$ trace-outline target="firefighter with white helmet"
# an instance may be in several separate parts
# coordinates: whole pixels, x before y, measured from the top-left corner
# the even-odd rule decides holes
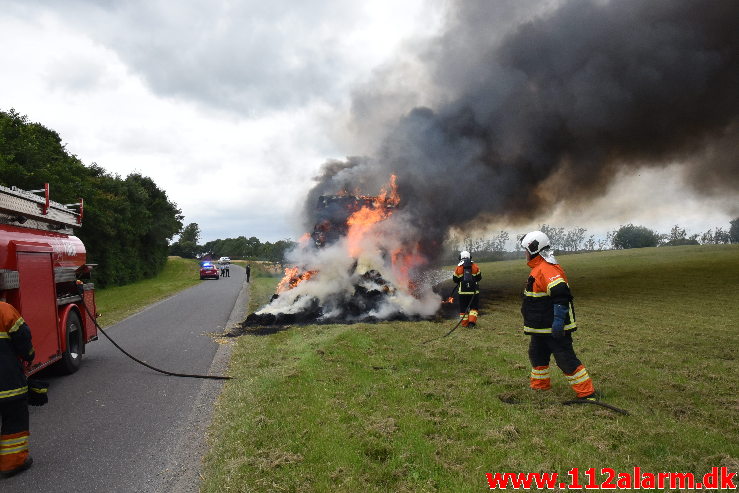
[[[473,327],[477,324],[479,303],[479,283],[481,279],[481,273],[477,264],[472,262],[470,253],[467,251],[460,252],[460,261],[454,272],[453,281],[458,285],[458,300],[461,320],[461,325],[467,327]]]
[[[535,390],[547,390],[551,388],[549,363],[552,355],[579,399],[595,400],[597,398],[592,381],[585,367],[577,357],[572,344],[572,334],[577,327],[572,296],[565,272],[556,260],[548,236],[540,231],[534,231],[525,235],[521,241],[521,245],[526,251],[527,265],[532,268],[523,295],[522,313],[524,320],[524,332],[531,336],[529,348],[529,356],[532,368],[530,376],[530,387]]]

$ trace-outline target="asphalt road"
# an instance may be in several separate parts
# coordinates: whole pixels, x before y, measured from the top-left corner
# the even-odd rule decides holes
[[[170,377],[157,373],[130,360],[101,335],[99,340],[89,344],[80,371],[70,376],[43,376],[50,382],[49,403],[44,407],[30,407],[31,432],[30,449],[35,462],[31,469],[15,477],[0,480],[0,489],[3,493],[20,492],[197,492],[200,460],[206,449],[204,439],[213,403],[221,388],[222,381]],[[230,278],[206,280],[107,329],[107,333],[120,345],[137,357],[156,367],[175,372],[209,374],[224,373],[228,357],[226,346],[218,345],[209,334],[221,330],[240,316],[245,305],[244,268],[232,265]]]

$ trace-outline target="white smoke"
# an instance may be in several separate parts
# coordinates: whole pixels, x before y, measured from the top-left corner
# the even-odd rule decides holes
[[[433,291],[431,283],[423,282],[421,273],[412,268],[405,272],[392,262],[392,252],[404,252],[400,231],[403,221],[399,220],[398,215],[370,226],[361,237],[352,239],[344,237],[332,244],[319,249],[310,244],[301,244],[287,254],[287,261],[304,272],[315,271],[313,275],[293,288],[282,292],[267,305],[257,311],[256,315],[296,314],[320,308],[320,314],[315,320],[319,322],[336,320],[357,321],[369,319],[384,320],[398,318],[430,317],[438,310],[441,300]],[[362,293],[369,293],[367,308],[357,313],[357,309],[363,307]]]

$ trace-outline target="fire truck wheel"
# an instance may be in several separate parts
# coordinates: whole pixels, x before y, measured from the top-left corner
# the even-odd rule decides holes
[[[63,354],[60,363],[61,371],[66,374],[70,374],[76,372],[79,368],[81,363],[83,347],[81,322],[79,316],[74,312],[70,312],[67,318],[66,327],[66,349]]]

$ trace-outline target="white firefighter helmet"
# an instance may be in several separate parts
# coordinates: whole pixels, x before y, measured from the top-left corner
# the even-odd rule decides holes
[[[460,260],[469,259],[471,258],[469,251],[464,250],[466,251],[461,251],[460,256]]]
[[[521,241],[521,246],[533,256],[539,254],[548,262],[553,264],[557,262],[552,251],[550,241],[547,235],[540,231],[533,231],[524,236]]]

